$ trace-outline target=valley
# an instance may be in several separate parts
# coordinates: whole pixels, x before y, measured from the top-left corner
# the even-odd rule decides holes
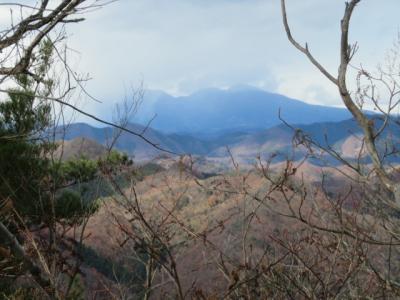
[[[234,287],[238,293],[259,281],[266,285],[269,295],[275,295],[273,286],[285,282],[279,275],[284,267],[279,262],[297,258],[297,252],[287,252],[292,243],[308,245],[308,239],[321,239],[321,243],[313,245],[302,259],[313,262],[315,271],[332,267],[332,285],[340,285],[343,278],[341,273],[352,258],[345,256],[333,260],[327,247],[334,237],[329,234],[330,226],[347,230],[353,226],[352,219],[357,219],[359,226],[367,226],[375,218],[368,209],[368,205],[359,201],[369,189],[351,164],[355,165],[362,160],[365,168],[372,168],[365,154],[361,131],[353,119],[339,121],[304,124],[280,124],[265,129],[203,133],[200,137],[194,133],[168,133],[130,123],[129,129],[139,132],[156,144],[172,153],[161,152],[139,138],[125,133],[121,133],[113,149],[124,153],[132,160],[132,165],[122,167],[116,172],[104,173],[100,185],[107,185],[108,192],[99,194],[100,208],[85,224],[86,237],[84,243],[87,262],[83,264],[86,284],[90,291],[101,291],[95,297],[106,298],[109,293],[136,295],[144,298],[147,293],[155,298],[173,298],[178,283],[180,289],[192,297],[221,298]],[[64,133],[63,160],[83,157],[94,160],[108,155],[113,128],[100,128],[76,122],[60,130]],[[337,218],[343,213],[349,218],[340,225]],[[309,278],[306,284],[314,285],[317,278]],[[370,288],[360,284],[363,294]],[[391,158],[392,165],[397,167],[397,158]],[[373,232],[380,231],[379,227],[368,227]],[[385,138],[394,132],[388,127]],[[368,260],[374,256],[375,250],[368,254]],[[292,280],[301,280],[294,272]],[[348,243],[353,243],[352,238],[344,237]],[[312,256],[319,252],[318,261]],[[350,231],[349,236],[359,233]],[[314,228],[323,228],[318,233]],[[149,284],[155,289],[146,289]]]
[[[399,1],[325,0],[290,1],[74,0],[13,0],[0,3],[0,300],[216,300],[297,299],[301,300],[400,299],[400,38],[398,22]]]

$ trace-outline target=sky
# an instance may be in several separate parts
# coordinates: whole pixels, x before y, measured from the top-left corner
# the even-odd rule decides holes
[[[101,107],[96,103],[88,103],[86,108],[105,111],[128,94],[131,87],[137,87],[142,81],[145,89],[159,89],[174,95],[184,95],[208,87],[226,88],[240,84],[248,84],[310,103],[337,106],[341,104],[337,91],[287,40],[282,24],[279,0],[119,0],[101,9],[86,15],[87,20],[78,24],[68,24],[67,30],[73,68],[83,73],[89,73],[92,80],[85,86],[91,94],[104,102]],[[308,42],[311,52],[333,74],[337,73],[339,57],[339,25],[344,9],[344,0],[287,0],[287,12],[293,35],[302,44]],[[397,35],[399,28],[398,12],[400,8],[400,0],[363,0],[356,9],[351,24],[350,40],[358,42],[359,50],[352,64],[374,68],[379,63],[384,61],[385,53],[391,46]]]

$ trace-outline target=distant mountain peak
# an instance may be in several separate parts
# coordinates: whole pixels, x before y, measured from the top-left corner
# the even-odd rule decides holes
[[[256,129],[266,129],[283,123],[278,116],[280,110],[285,121],[295,124],[307,124],[330,121],[335,122],[344,120],[352,117],[346,109],[341,108],[313,105],[275,93],[268,92],[253,86],[239,84],[228,89],[212,88],[203,89],[186,96],[176,97],[160,92],[147,92],[138,113],[133,121],[145,125],[156,116],[150,125],[155,129],[169,133],[181,133],[216,132],[238,130],[246,132]]]

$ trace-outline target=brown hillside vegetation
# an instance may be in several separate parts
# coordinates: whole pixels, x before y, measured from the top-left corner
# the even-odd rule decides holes
[[[149,299],[208,300],[297,299],[301,300],[382,299],[400,299],[400,33],[375,70],[365,69],[382,50],[391,25],[386,23],[399,18],[383,10],[391,1],[375,1],[375,5],[362,0],[329,1],[329,6],[315,0],[286,5],[288,1],[199,1],[163,1],[161,6],[148,1],[82,0],[14,0],[0,3],[0,258],[0,299],[67,300],[100,299],[124,300]],[[241,82],[304,97],[314,105],[252,87],[232,86]],[[326,81],[318,81],[297,61],[303,55]],[[274,32],[283,33],[300,56],[284,51]],[[116,88],[143,72],[145,80],[120,92]],[[365,31],[360,42],[354,39],[350,24],[360,20],[365,19],[355,32]],[[312,36],[321,38],[317,46],[297,36],[316,29]],[[94,16],[87,28],[73,29],[90,16]],[[335,25],[327,18],[335,15],[340,4],[344,10],[341,17],[335,16]],[[161,91],[144,91],[147,86],[172,91],[175,97]],[[283,26],[277,27],[276,11],[280,9]],[[368,61],[353,60],[360,51]],[[100,9],[116,3],[114,8],[98,14]],[[76,118],[92,123],[66,123]],[[376,48],[359,49],[368,43]],[[354,11],[362,13],[352,20]],[[329,103],[344,107],[325,107]],[[336,89],[336,96],[326,84]]]
[[[328,170],[304,163],[298,166],[273,165],[274,183],[264,176],[261,169],[246,172],[237,171],[204,179],[200,179],[185,170],[172,168],[147,177],[136,185],[137,200],[131,199],[140,209],[144,217],[163,240],[173,255],[181,289],[194,297],[222,297],[226,295],[247,293],[253,297],[264,295],[277,296],[289,292],[298,298],[306,298],[299,290],[298,284],[322,297],[337,295],[350,295],[346,280],[358,280],[359,294],[378,292],[379,281],[362,267],[366,260],[373,258],[375,263],[379,261],[374,247],[366,251],[353,236],[361,234],[353,230],[341,235],[341,240],[328,230],[348,230],[355,223],[375,233],[380,230],[374,223],[374,218],[353,205],[351,210],[341,211],[343,220],[338,224],[337,213],[338,206],[349,206],[355,194],[343,199],[329,199],[321,187],[312,181]],[[116,196],[104,199],[102,208],[88,223],[86,244],[104,256],[134,272],[131,262],[132,257],[138,255],[139,243],[143,238],[137,239],[142,223],[136,220],[134,209],[125,197]],[[152,285],[156,287],[151,293],[154,298],[175,297],[174,282],[163,267],[155,275]],[[290,185],[286,184],[279,188],[279,181],[288,170],[296,170]],[[137,282],[128,282],[117,287],[128,293]],[[335,175],[330,179],[346,181],[339,171],[329,171]],[[299,260],[298,270],[286,264],[293,260]],[[123,190],[124,195],[132,195],[132,186]],[[285,292],[279,290],[284,282],[287,286]],[[317,231],[313,227],[326,228],[327,230]],[[344,253],[337,250],[341,247],[347,248]],[[310,173],[317,174],[315,178],[306,175]],[[262,284],[262,289],[252,286]],[[347,193],[343,185],[342,193]]]
[[[107,152],[107,148],[101,145],[95,141],[83,137],[79,137],[69,141],[65,140],[59,143],[58,147],[54,154],[55,157],[61,157],[62,160],[69,160],[74,158],[85,157],[91,159],[96,159],[105,156]]]

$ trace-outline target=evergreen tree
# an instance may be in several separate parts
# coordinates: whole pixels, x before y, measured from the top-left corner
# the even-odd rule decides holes
[[[79,225],[83,219],[94,213],[97,207],[96,202],[90,201],[84,197],[84,191],[80,188],[80,184],[94,179],[97,173],[97,163],[86,159],[80,159],[68,162],[59,162],[51,159],[51,154],[58,145],[50,140],[51,118],[52,113],[50,104],[47,98],[53,89],[53,81],[47,76],[51,63],[52,51],[52,43],[48,39],[42,43],[40,54],[36,62],[35,74],[25,75],[19,75],[15,77],[15,87],[9,89],[8,97],[0,105],[0,222],[8,236],[0,236],[0,291],[10,287],[15,278],[28,272],[34,272],[40,274],[43,270],[44,259],[48,261],[48,265],[57,266],[62,274],[64,261],[59,261],[61,249],[57,244],[62,242],[58,232],[60,227]],[[18,233],[38,228],[49,233],[39,243],[42,259],[41,264],[35,264],[38,254],[30,256],[22,254],[26,240]],[[51,295],[57,295],[54,281],[49,280]],[[77,278],[71,278],[72,282],[76,283]],[[19,254],[14,252],[20,246]],[[56,276],[53,269],[51,276]]]

